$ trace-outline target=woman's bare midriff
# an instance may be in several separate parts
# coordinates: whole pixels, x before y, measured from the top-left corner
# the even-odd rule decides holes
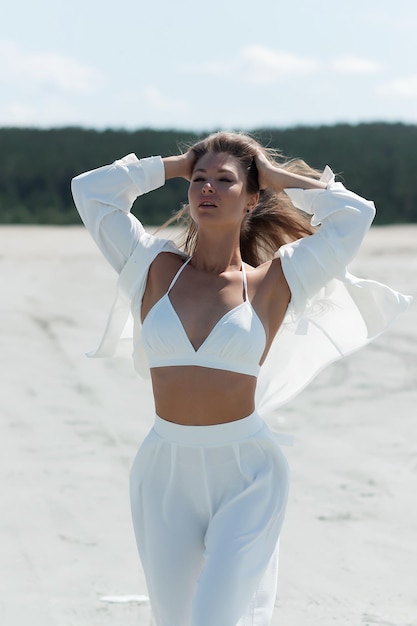
[[[151,371],[156,414],[163,419],[183,425],[212,425],[234,421],[250,415],[254,410],[254,397],[256,385],[256,377],[223,370],[192,366],[154,367]]]

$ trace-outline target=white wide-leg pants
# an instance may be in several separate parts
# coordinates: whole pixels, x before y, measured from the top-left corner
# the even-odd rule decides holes
[[[182,426],[156,417],[155,424],[139,450],[132,467],[130,485],[132,514],[137,544],[147,583],[153,613],[157,626],[266,626],[270,624],[275,599],[278,558],[278,543],[288,495],[289,473],[287,461],[273,435],[257,413],[238,421],[210,426]]]

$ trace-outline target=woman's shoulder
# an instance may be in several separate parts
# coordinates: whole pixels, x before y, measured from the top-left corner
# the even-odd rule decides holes
[[[154,259],[149,268],[148,283],[153,282],[160,285],[169,285],[173,277],[183,264],[188,257],[178,249],[176,252],[174,248],[170,249],[163,249]]]
[[[285,300],[289,300],[290,294],[289,287],[284,275],[280,258],[274,258],[263,263],[256,267],[256,268],[244,265],[247,270],[249,297],[255,301],[263,302],[266,307],[270,306],[277,301],[281,303]]]
[[[264,262],[255,267],[245,263],[245,267],[249,281],[255,285],[265,284],[270,281],[274,284],[284,276],[283,274],[281,260],[279,257],[275,257]]]
[[[172,248],[173,249],[163,249],[155,258],[152,265],[160,271],[172,269],[178,269],[186,261],[188,257],[181,250]]]

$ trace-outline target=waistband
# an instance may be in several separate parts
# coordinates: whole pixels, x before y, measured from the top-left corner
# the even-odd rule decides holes
[[[248,416],[231,422],[205,426],[183,425],[168,421],[156,415],[153,429],[159,436],[172,442],[187,445],[194,445],[205,446],[227,444],[248,438],[254,435],[266,426],[259,413],[255,412]]]

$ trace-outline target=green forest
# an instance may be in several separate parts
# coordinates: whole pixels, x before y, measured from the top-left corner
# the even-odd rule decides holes
[[[207,133],[197,134],[183,131],[142,129],[137,131],[113,130],[100,131],[78,128],[41,129],[21,128],[0,128],[0,224],[78,224],[80,220],[74,207],[70,191],[71,178],[81,172],[109,163],[131,152],[140,157],[160,154],[166,156],[174,154]],[[327,163],[339,175],[339,179],[351,190],[375,202],[377,209],[376,224],[405,223],[417,222],[417,125],[378,123],[368,123],[355,125],[342,124],[316,127],[297,127],[285,129],[263,128],[249,132],[263,144],[279,150],[288,158],[302,158],[314,167],[322,169]],[[171,180],[164,187],[142,197],[133,210],[145,224],[158,225],[170,217],[186,199],[187,183],[181,180]]]

